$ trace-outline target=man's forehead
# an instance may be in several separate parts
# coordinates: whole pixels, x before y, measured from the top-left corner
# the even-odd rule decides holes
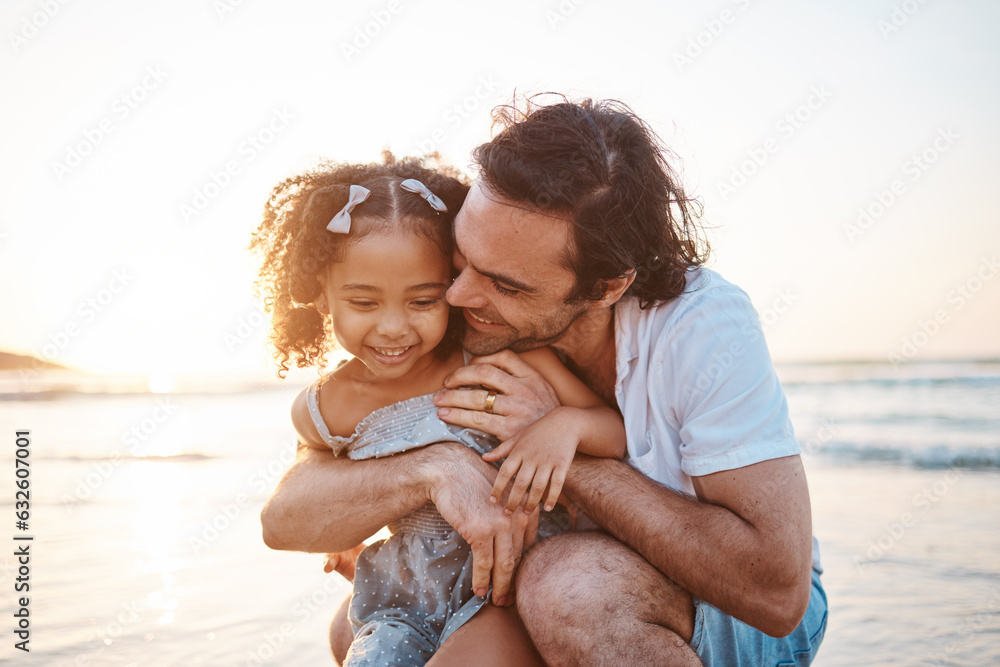
[[[543,211],[529,201],[522,201],[508,198],[496,190],[482,179],[477,179],[471,187],[467,199],[460,212],[465,211],[467,208],[474,212],[484,208],[495,209],[494,213],[502,211],[512,216],[538,221],[549,221],[558,225],[570,224],[570,213],[564,215],[551,211]]]
[[[517,275],[520,280],[536,283],[539,273],[571,273],[566,259],[572,243],[571,226],[568,221],[533,211],[505,200],[491,192],[476,181],[455,221],[455,239],[459,252],[481,272],[503,272]]]

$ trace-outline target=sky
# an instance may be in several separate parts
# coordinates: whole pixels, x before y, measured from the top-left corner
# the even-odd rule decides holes
[[[713,248],[712,268],[747,291],[760,313],[772,354],[779,361],[868,359],[904,363],[937,358],[1000,358],[1000,203],[995,195],[1000,136],[1000,43],[996,39],[1000,5],[990,2],[724,0],[706,3],[576,0],[492,4],[430,0],[343,2],[255,0],[180,0],[172,3],[5,1],[0,8],[0,86],[5,101],[0,110],[0,349],[29,354],[91,372],[123,374],[270,373],[273,369],[266,346],[267,323],[251,290],[255,263],[245,249],[271,186],[319,158],[373,162],[385,147],[402,156],[436,151],[471,175],[470,150],[490,138],[490,109],[517,96],[541,92],[623,100],[652,125],[673,152],[687,188],[700,199]]]

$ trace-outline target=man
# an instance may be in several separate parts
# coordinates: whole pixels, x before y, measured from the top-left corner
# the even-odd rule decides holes
[[[516,607],[540,656],[547,664],[692,664],[727,665],[808,664],[822,641],[827,609],[812,537],[808,492],[783,393],[775,376],[757,317],[744,293],[704,268],[689,203],[652,131],[621,104],[584,102],[530,108],[526,114],[507,113],[504,130],[474,153],[482,172],[455,222],[457,276],[447,300],[464,310],[468,326],[464,345],[480,359],[452,375],[437,398],[442,420],[491,432],[504,440],[559,406],[550,387],[512,353],[550,344],[578,376],[624,414],[630,456],[626,462],[577,456],[565,481],[565,494],[604,531],[577,532],[545,540],[527,554],[516,576]],[[263,513],[266,541],[277,548],[342,551],[430,499],[474,548],[476,590],[492,582],[494,603],[453,635],[431,663],[460,665],[466,652],[493,646],[518,647],[519,624],[499,608],[512,603],[511,579],[524,545],[531,543],[531,516],[487,503],[492,471],[459,446],[444,444],[363,466],[310,455],[291,469]],[[485,390],[457,389],[480,384]]]

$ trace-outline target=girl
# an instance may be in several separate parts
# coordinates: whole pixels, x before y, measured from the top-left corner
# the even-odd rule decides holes
[[[263,220],[250,245],[264,259],[257,284],[272,312],[272,338],[282,377],[290,365],[323,367],[331,334],[352,357],[301,393],[293,403],[292,418],[302,444],[356,459],[386,456],[442,441],[461,442],[489,460],[509,457],[493,497],[496,501],[519,464],[531,483],[525,511],[532,511],[547,490],[546,509],[556,503],[566,471],[576,450],[596,456],[624,456],[625,438],[621,419],[545,350],[526,353],[522,357],[550,382],[563,404],[581,408],[579,431],[554,437],[519,437],[499,447],[493,436],[440,422],[432,398],[446,376],[467,361],[460,346],[461,319],[444,300],[452,275],[451,223],[469,188],[455,176],[425,168],[419,159],[396,161],[388,153],[383,164],[355,165],[327,164],[278,184],[271,193]],[[472,592],[472,550],[430,504],[390,525],[391,537],[366,547],[358,557],[349,616],[355,637],[344,665],[423,665],[450,634],[486,603]],[[539,537],[567,530],[568,517],[561,507],[540,517]],[[508,498],[507,507],[517,508],[523,498]]]

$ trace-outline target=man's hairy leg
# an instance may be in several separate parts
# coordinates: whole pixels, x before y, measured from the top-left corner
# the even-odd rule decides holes
[[[518,572],[516,600],[521,617],[537,649],[550,667],[569,665],[701,665],[701,661],[689,645],[694,627],[694,606],[691,596],[654,568],[636,552],[606,534],[593,532],[562,535],[543,541],[527,554]]]

